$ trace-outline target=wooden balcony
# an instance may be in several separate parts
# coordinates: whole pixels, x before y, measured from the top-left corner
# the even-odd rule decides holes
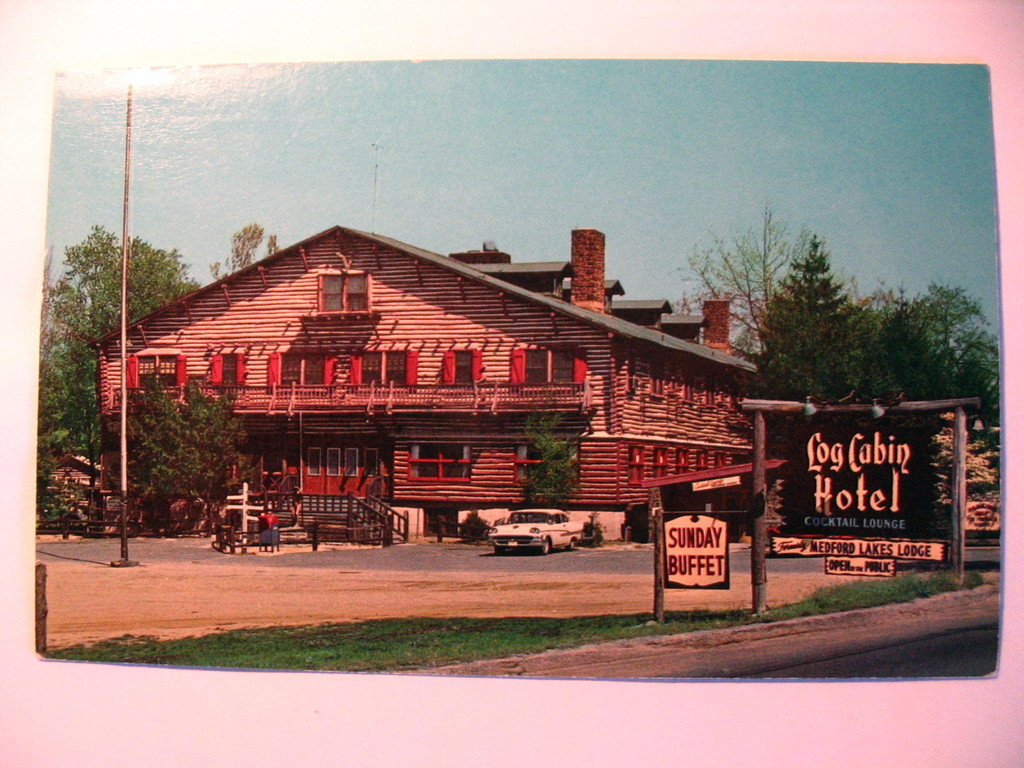
[[[589,411],[592,407],[592,389],[589,381],[583,383],[517,384],[481,382],[469,385],[336,384],[332,385],[306,385],[290,384],[271,386],[227,385],[199,385],[207,396],[233,398],[235,412],[243,413],[291,414],[301,412],[364,412],[368,413],[419,412],[436,412],[497,413],[543,411]],[[111,389],[104,406],[104,413],[117,413],[120,400],[120,389]],[[169,387],[168,393],[180,399],[183,395],[183,387]]]

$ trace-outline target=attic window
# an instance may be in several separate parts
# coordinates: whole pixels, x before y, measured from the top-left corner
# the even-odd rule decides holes
[[[318,297],[318,311],[322,313],[367,312],[370,308],[370,277],[366,272],[354,271],[343,272],[331,271],[320,274]]]

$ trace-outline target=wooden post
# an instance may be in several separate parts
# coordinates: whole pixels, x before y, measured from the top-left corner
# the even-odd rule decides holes
[[[46,583],[47,577],[45,564],[37,562],[35,568],[35,645],[36,653],[42,655],[47,652],[47,617],[48,613],[46,589]]]
[[[664,623],[665,619],[664,596],[665,587],[664,578],[665,573],[663,532],[664,520],[663,507],[660,488],[650,488],[649,495],[649,524],[654,550],[654,599],[653,606],[654,620],[659,623]]]
[[[754,412],[753,461],[752,471],[753,493],[751,516],[752,533],[751,552],[752,609],[754,614],[762,613],[767,610],[766,589],[767,576],[766,569],[767,529],[765,514],[766,510],[766,457],[764,413],[759,410]]]
[[[951,479],[952,521],[951,564],[956,577],[962,586],[964,580],[964,558],[966,507],[966,446],[967,440],[966,415],[962,406],[955,410],[953,444],[953,459]]]

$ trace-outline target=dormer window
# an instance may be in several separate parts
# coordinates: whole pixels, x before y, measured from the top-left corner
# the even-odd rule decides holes
[[[366,272],[356,271],[328,271],[320,274],[318,301],[318,312],[323,313],[366,312],[370,309],[370,277]]]

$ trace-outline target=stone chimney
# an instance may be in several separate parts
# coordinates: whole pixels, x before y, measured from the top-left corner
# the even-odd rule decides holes
[[[714,299],[704,301],[703,306],[704,322],[703,341],[704,345],[717,350],[731,354],[730,335],[730,313],[731,299]]]
[[[571,232],[571,249],[572,277],[571,304],[597,312],[604,313],[606,306],[605,273],[605,235],[599,231],[592,229],[578,229]]]

